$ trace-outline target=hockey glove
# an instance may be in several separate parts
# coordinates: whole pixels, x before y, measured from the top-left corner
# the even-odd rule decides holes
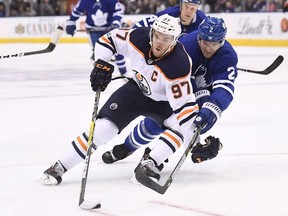
[[[76,23],[75,21],[67,20],[66,23],[66,32],[67,34],[72,36],[73,37],[75,33],[76,29]]]
[[[200,163],[204,161],[212,159],[217,156],[218,152],[222,149],[222,144],[219,139],[212,136],[210,136],[205,139],[205,144],[198,143],[192,150],[191,153],[192,153],[191,158],[194,163]]]
[[[118,21],[114,21],[111,25],[110,27],[111,29],[115,29],[120,27],[120,23]]]
[[[112,78],[112,74],[114,70],[114,66],[105,61],[99,59],[95,62],[94,67],[90,75],[90,80],[92,89],[96,92],[99,89],[101,89],[101,91],[104,91],[109,83],[110,83]]]
[[[212,127],[221,116],[221,110],[218,106],[213,103],[209,102],[205,102],[201,108],[200,109],[198,115],[194,121],[194,124],[201,127],[202,128],[201,133],[202,134],[206,133],[206,132],[212,128]]]
[[[199,90],[195,93],[196,101],[199,107],[202,107],[204,103],[210,101],[210,91],[205,89],[201,89],[203,90]]]

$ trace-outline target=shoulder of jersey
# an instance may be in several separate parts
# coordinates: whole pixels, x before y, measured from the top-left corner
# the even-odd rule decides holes
[[[190,33],[185,35],[185,36],[180,38],[179,40],[184,46],[187,51],[189,48],[193,48],[194,46],[194,48],[198,47],[197,42],[198,44],[197,40],[197,36],[198,32],[196,31],[192,31],[194,32],[190,32]],[[196,47],[195,45],[196,43]]]
[[[201,18],[201,20],[205,19],[207,17],[205,13],[203,11],[199,10],[196,11],[197,16]]]
[[[220,50],[219,54],[224,55],[222,56],[227,56],[227,58],[235,60],[237,63],[238,59],[237,54],[236,52],[230,43],[226,40],[223,46]]]
[[[181,43],[177,43],[177,44],[172,52],[164,58],[161,61],[157,62],[157,65],[162,71],[168,79],[175,79],[186,76],[188,75],[191,69],[191,65],[190,58],[186,52],[182,44]]]
[[[150,49],[149,40],[150,40],[149,38],[150,28],[146,27],[141,27],[139,28],[135,28],[130,34],[130,41],[137,49],[141,51],[148,46],[147,45],[148,43],[149,47]]]

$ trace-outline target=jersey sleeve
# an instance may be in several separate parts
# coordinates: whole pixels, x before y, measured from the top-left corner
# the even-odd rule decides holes
[[[121,23],[124,15],[125,7],[123,4],[117,1],[114,6],[115,9],[113,14],[112,17],[112,23],[121,26]]]
[[[85,10],[87,2],[87,0],[79,0],[75,6],[74,6],[70,16],[70,20],[72,21],[76,21],[77,20],[82,16],[84,15]]]
[[[233,100],[235,86],[234,88],[234,83],[237,76],[237,58],[227,54],[226,56],[222,56],[222,61],[217,64],[216,62],[215,67],[215,72],[212,76],[213,81],[212,86],[212,92],[210,98],[211,102],[215,103],[221,110],[222,112],[227,109],[227,108]],[[224,64],[222,63],[225,62]]]
[[[189,121],[194,115],[196,110],[197,112],[198,110],[198,105],[197,105],[192,85],[190,81],[190,74],[186,76],[178,79],[172,82],[169,82],[166,87],[167,96],[171,107],[172,107],[173,111],[177,118],[178,122],[180,126]]]
[[[178,135],[182,136],[184,146],[187,146],[191,140],[193,135],[193,130],[195,127],[194,120],[198,113],[199,109],[198,105],[195,98],[192,85],[190,81],[190,74],[186,76],[171,83],[168,83],[166,87],[167,96],[170,104],[173,110],[173,115],[166,119],[164,124],[169,128],[173,128],[173,132],[179,131]]]
[[[110,61],[113,55],[116,53],[123,55],[126,57],[129,57],[129,53],[128,49],[130,34],[132,30],[119,28],[121,29],[115,29],[111,31],[99,38],[99,39],[95,45],[95,59],[99,59],[99,58],[105,61]]]
[[[150,16],[146,18],[145,18],[138,22],[133,25],[133,28],[142,27],[152,27],[152,26],[154,22],[158,17],[159,16],[153,15],[151,16]]]

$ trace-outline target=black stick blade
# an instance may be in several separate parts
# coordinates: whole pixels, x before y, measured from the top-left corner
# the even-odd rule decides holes
[[[157,183],[153,180],[147,176],[140,166],[140,164],[136,167],[135,172],[135,176],[138,182],[151,189],[158,193],[163,194],[166,192],[172,181],[170,181],[162,186]]]
[[[263,75],[267,75],[274,71],[279,65],[283,62],[284,58],[282,55],[279,55],[270,66],[268,66],[265,70],[259,71],[247,69],[239,68],[236,69],[246,72],[253,73]]]
[[[266,75],[270,74],[271,72],[275,70],[278,66],[281,66],[279,65],[283,62],[284,58],[282,55],[279,55],[275,60],[269,67],[265,69],[263,74]]]

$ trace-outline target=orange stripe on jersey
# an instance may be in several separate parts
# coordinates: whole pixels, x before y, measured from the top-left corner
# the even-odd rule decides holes
[[[87,151],[87,147],[78,135],[77,140],[78,142],[85,151]]]
[[[144,53],[139,50],[133,43],[129,40],[130,45],[141,55],[145,58],[145,57]]]
[[[110,46],[111,44],[111,42],[103,35],[102,37],[101,35],[101,40],[105,41],[104,42],[109,44]]]
[[[174,141],[174,142],[178,147],[179,148],[181,144],[178,139],[171,134],[166,131],[163,133],[163,134],[170,138],[170,139]]]
[[[163,76],[166,80],[171,81],[179,80],[186,79],[187,76],[191,77],[189,76],[192,74],[189,73],[185,76],[184,77],[180,77],[173,79],[169,79],[161,69],[161,68],[156,65],[153,66],[159,70],[159,71]]]
[[[190,109],[188,109],[182,112],[176,117],[177,119],[178,120],[183,117],[183,116],[188,114],[191,113],[196,112],[194,111],[199,110],[199,106],[197,105],[195,105],[194,108]]]

